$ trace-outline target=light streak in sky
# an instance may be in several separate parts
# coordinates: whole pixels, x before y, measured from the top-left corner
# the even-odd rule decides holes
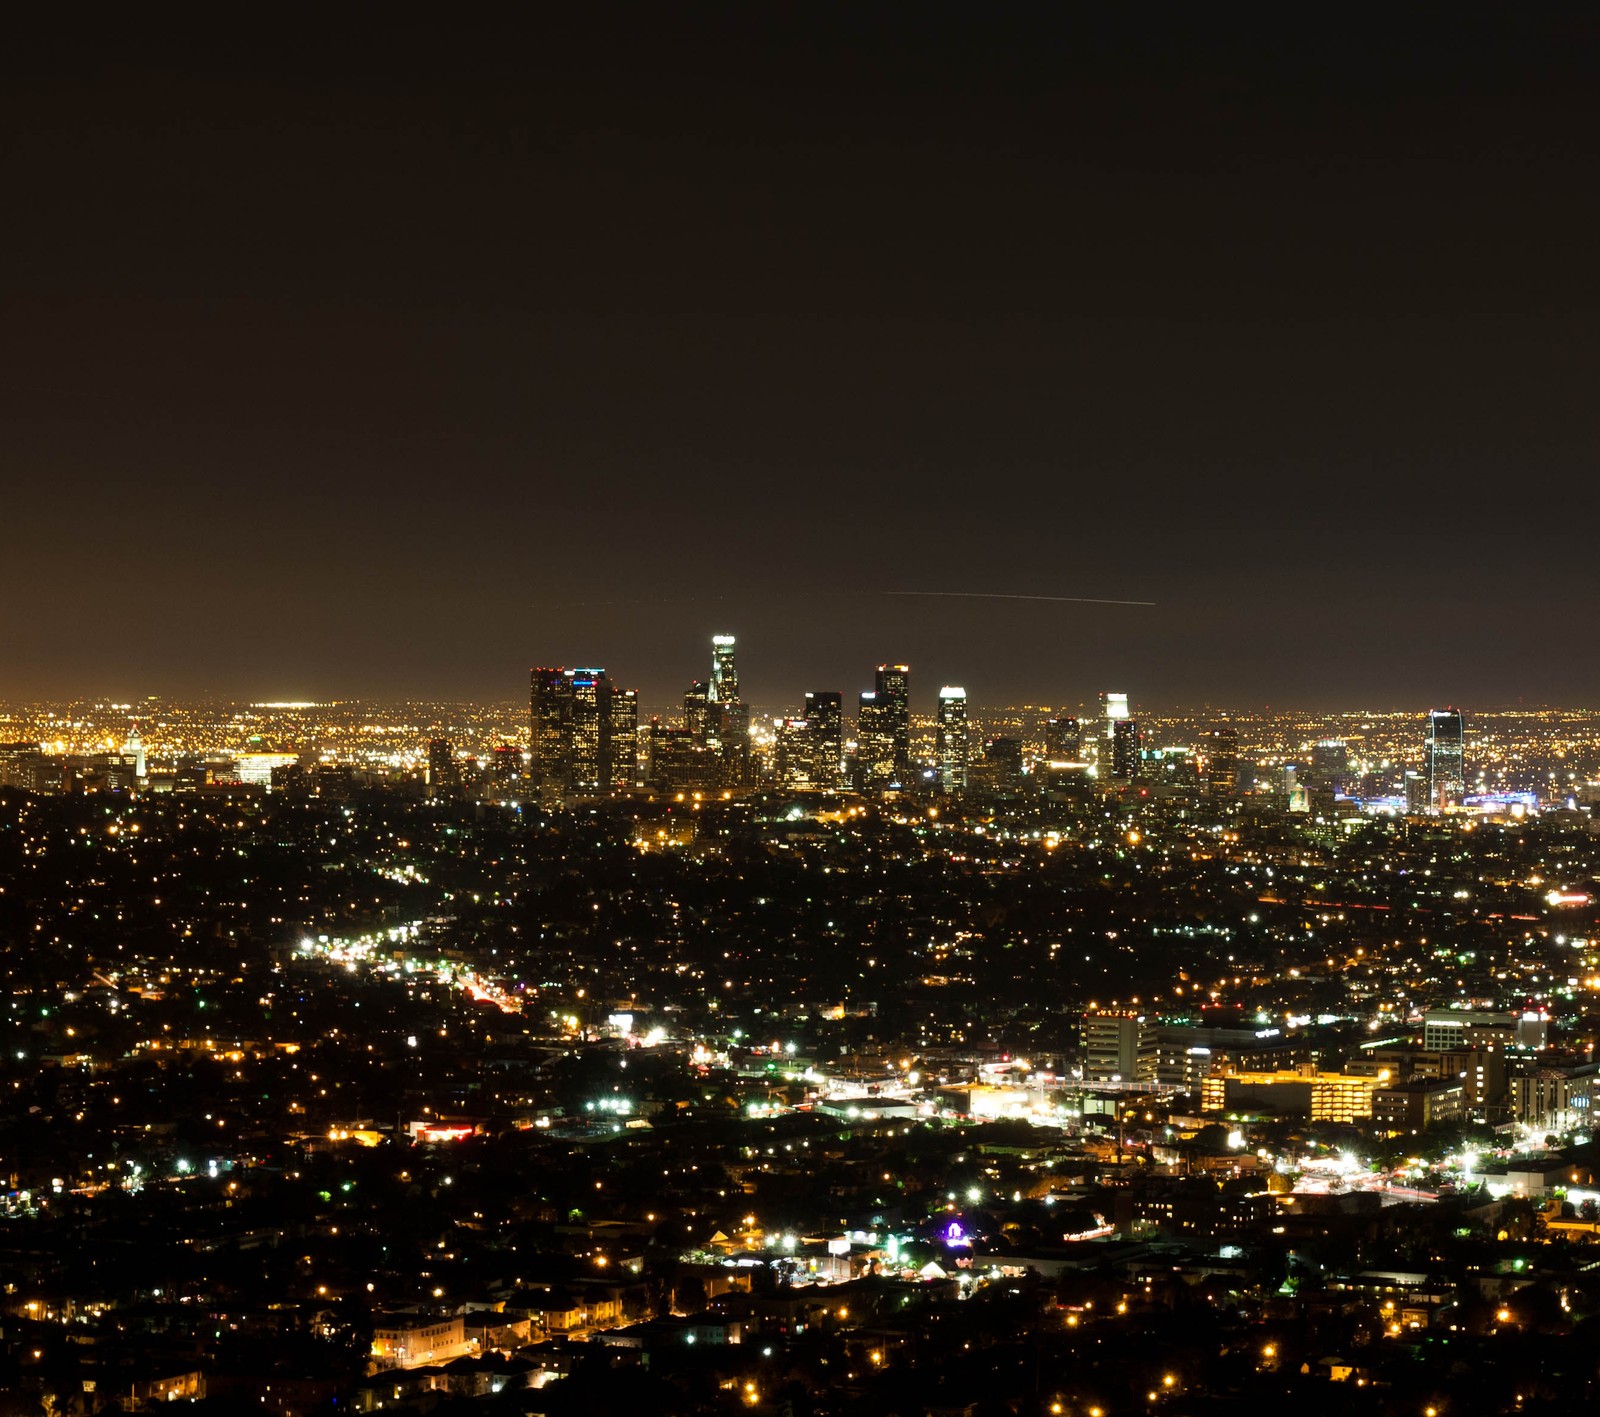
[[[931,590],[887,590],[858,592],[779,592],[775,598],[771,593],[755,593],[751,598],[726,595],[651,597],[612,600],[552,603],[538,608],[557,609],[581,609],[614,606],[700,603],[741,599],[769,600],[786,596],[811,600],[832,596],[855,598],[860,596],[961,598],[970,599],[999,599],[1040,602],[1154,607],[1158,602],[1146,600],[1100,598],[1010,593]]]
[[[1065,603],[1141,606],[1155,606],[1156,602],[1145,600],[1099,598],[1007,593],[955,591],[917,590],[893,590],[881,592],[885,595],[904,597],[936,597],[1038,601]]]

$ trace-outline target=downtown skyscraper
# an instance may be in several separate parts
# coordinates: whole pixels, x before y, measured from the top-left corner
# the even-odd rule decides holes
[[[637,692],[618,690],[601,667],[576,669],[541,667],[530,671],[530,740],[529,775],[540,802],[547,807],[559,807],[572,797],[591,796],[633,786],[638,778]]]
[[[909,666],[902,664],[882,664],[877,669],[874,689],[859,695],[857,732],[859,785],[865,790],[882,790],[907,783],[910,772]]]
[[[946,795],[958,796],[965,792],[968,784],[970,737],[968,722],[966,690],[962,687],[946,686],[939,691],[936,731],[936,755],[939,790]]]
[[[1461,712],[1452,708],[1429,711],[1426,744],[1426,773],[1429,810],[1437,812],[1451,806],[1459,806],[1465,794],[1464,739],[1464,720]]]

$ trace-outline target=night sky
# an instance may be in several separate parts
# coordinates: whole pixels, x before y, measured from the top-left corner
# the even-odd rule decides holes
[[[427,24],[355,4],[165,14],[159,6],[77,11],[53,33],[10,31],[0,63],[4,369],[0,371],[0,696],[519,697],[531,663],[599,664],[658,704],[707,671],[712,631],[738,633],[746,697],[778,709],[812,687],[857,692],[884,658],[910,661],[920,709],[943,682],[964,683],[976,704],[1077,702],[1116,687],[1145,704],[1328,706],[1595,702],[1600,361],[1600,14],[1540,7],[1315,12],[1222,7],[1042,6],[530,6],[516,25],[440,5]],[[909,589],[1146,599],[1154,608],[885,596]]]

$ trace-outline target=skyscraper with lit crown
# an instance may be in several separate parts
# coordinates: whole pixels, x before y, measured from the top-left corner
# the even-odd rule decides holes
[[[936,751],[940,791],[948,795],[961,795],[967,788],[970,743],[966,689],[958,686],[946,686],[939,690],[936,732]]]
[[[1426,771],[1430,811],[1439,811],[1447,807],[1460,805],[1465,793],[1464,742],[1464,720],[1461,712],[1452,708],[1429,711],[1426,747]]]
[[[711,679],[708,688],[708,701],[715,703],[737,702],[739,698],[739,683],[735,659],[736,637],[731,635],[714,635],[712,639],[713,651]]]

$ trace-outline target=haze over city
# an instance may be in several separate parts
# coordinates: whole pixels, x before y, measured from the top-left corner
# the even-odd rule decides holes
[[[844,682],[849,665],[902,658],[1017,703],[1136,680],[1153,702],[1260,704],[1592,701],[1600,684],[1584,643],[1595,610],[1585,510],[1593,505],[1594,270],[1593,17],[1576,12],[1385,16],[1382,36],[1207,11],[1138,24],[1114,11],[760,7],[413,17],[340,9],[320,16],[313,45],[294,26],[166,25],[111,11],[86,32],[39,15],[20,20],[5,83],[7,523],[18,529],[0,566],[0,690],[10,697],[161,693],[251,698],[514,696],[506,665],[543,659],[621,666],[651,699],[676,694],[675,665],[719,627],[743,636],[752,681]],[[903,588],[1144,599],[1156,607],[896,601]]]

